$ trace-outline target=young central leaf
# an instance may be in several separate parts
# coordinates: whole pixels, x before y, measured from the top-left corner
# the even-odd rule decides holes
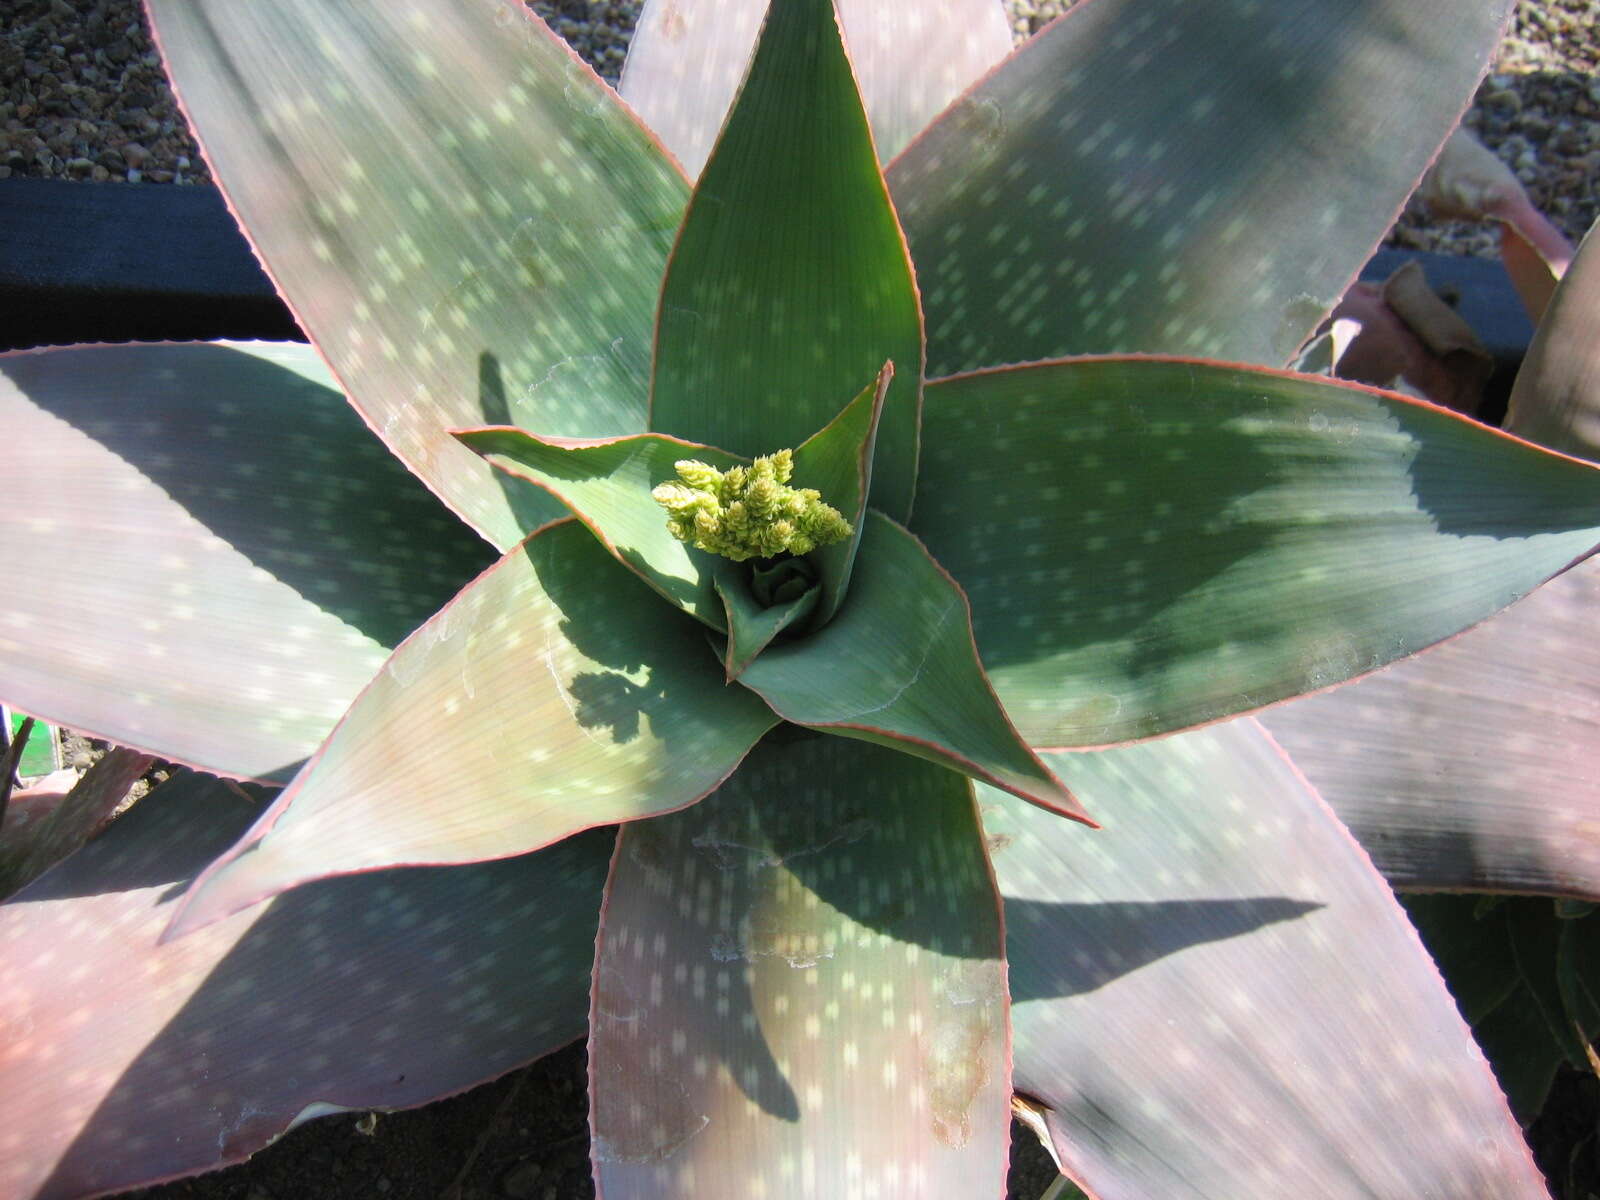
[[[770,456],[757,457],[751,467],[733,466],[725,472],[698,460],[680,460],[674,464],[680,480],[663,482],[654,488],[651,496],[668,511],[668,530],[679,540],[738,562],[787,554],[800,555],[847,538],[854,531],[838,510],[822,501],[818,490],[787,486],[793,470],[791,449],[783,449]]]

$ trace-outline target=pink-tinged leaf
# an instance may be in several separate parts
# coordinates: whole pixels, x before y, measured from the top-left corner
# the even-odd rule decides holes
[[[1337,349],[1333,371],[1341,378],[1397,389],[1470,416],[1477,413],[1495,365],[1493,356],[1482,346],[1467,321],[1428,285],[1421,264],[1413,259],[1400,266],[1381,286],[1360,281],[1349,290],[1331,314],[1331,330]]]
[[[1240,0],[1222,5],[1179,0],[1093,0],[1076,5],[948,110],[889,167],[890,185],[916,261],[926,314],[929,377],[987,366],[1098,352],[1181,352],[1275,365],[1283,364],[1338,300],[1406,200],[1471,96],[1512,6],[1509,0],[1464,6],[1452,0],[1387,0],[1331,4],[1324,0]]]
[[[626,826],[619,837],[598,936],[590,1041],[593,1147],[598,1188],[604,1197],[901,1196],[961,1198],[1001,1194],[1008,1142],[1009,1058],[1000,916],[967,782],[960,776],[878,747],[787,730],[757,748],[728,784],[690,811]]]
[[[659,281],[688,190],[666,155],[606,86],[516,0],[409,0],[299,0],[244,6],[222,0],[148,0],[156,37],[207,158],[270,275],[371,426],[447,503],[503,550],[559,511],[543,494],[504,480],[447,435],[449,428],[512,423],[550,434],[598,437],[645,429],[651,333]]]
[[[951,378],[928,387],[921,500],[912,528],[970,595],[979,652],[1006,710],[1033,747],[1102,746],[1200,724],[1338,683],[1446,638],[1516,600],[1600,544],[1600,472],[1418,401],[1317,377],[1197,361],[1129,357],[1042,364]]]
[[[1256,724],[1248,719],[1143,745],[1089,754],[1048,756],[1106,823],[1100,832],[1078,831],[990,789],[979,788],[980,809],[1005,903],[1018,1091],[1039,1100],[1066,1170],[1100,1200],[1342,1198],[1449,1197],[1543,1198],[1543,1183],[1484,1062],[1437,973],[1386,885],[1338,822]]]
[[[0,692],[14,706],[61,724],[225,774],[285,778],[312,752],[394,647],[491,559],[486,547],[387,454],[341,397],[311,347],[296,344],[103,346],[0,356],[0,471],[7,502],[0,530]]]
[[[877,433],[870,502],[898,520],[909,514],[916,479],[923,334],[911,264],[874,150],[831,0],[787,0],[771,10],[746,82],[692,198],[662,286],[651,386],[650,428],[752,457],[796,446],[830,422],[889,359],[894,368]]]
[[[1595,614],[1600,611],[1600,562],[1591,559],[1544,586],[1524,601],[1439,646],[1345,687],[1268,710],[1261,719],[1371,854],[1392,885],[1406,889],[1542,892],[1600,899],[1600,777],[1594,769],[1595,746],[1600,745],[1600,640],[1595,637]]]
[[[393,871],[316,883],[164,946],[156,942],[185,883],[251,821],[256,807],[205,776],[185,775],[144,798],[97,840],[0,908],[0,1169],[0,1195],[64,1200],[209,1169],[243,1159],[300,1121],[332,1110],[410,1107],[498,1075],[581,1035],[596,918],[612,838],[598,831],[522,859],[457,868]]]
[[[69,771],[73,781],[64,790],[43,786],[12,793],[0,826],[0,898],[9,896],[100,832],[127,798],[133,785],[155,761],[151,756],[114,746],[79,778]]]
[[[306,880],[397,865],[462,863],[522,854],[591,827],[681,809],[717,786],[777,718],[754,696],[727,686],[698,624],[662,605],[657,595],[612,561],[581,524],[568,520],[533,536],[480,577],[398,649],[328,740],[246,837],[200,877],[173,925],[174,937]]]
[[[888,161],[951,100],[1012,50],[1012,40],[1004,6],[995,0],[838,0],[838,9],[881,161]],[[648,0],[629,46],[620,84],[621,94],[675,155],[691,178],[699,176],[746,69],[767,0]]]
[[[1600,461],[1600,285],[1600,236],[1591,230],[1561,282],[1537,330],[1515,384],[1505,425],[1513,432],[1565,452]]]
[[[1482,220],[1491,219],[1502,223],[1502,258],[1533,323],[1538,324],[1558,282],[1570,265],[1574,252],[1571,243],[1534,205],[1509,167],[1462,126],[1449,136],[1418,190],[1433,216],[1449,219]]]
[[[962,591],[915,537],[873,509],[868,513],[849,603],[826,625],[802,639],[771,645],[738,677],[740,682],[761,696],[785,720],[889,746],[999,786],[1054,813],[1089,821],[1081,805],[1019,737],[989,684],[972,639],[970,611]]]

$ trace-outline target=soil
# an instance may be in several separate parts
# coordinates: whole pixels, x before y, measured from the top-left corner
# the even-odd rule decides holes
[[[344,1114],[307,1122],[243,1164],[206,1175],[123,1194],[118,1200],[561,1200],[586,1200],[594,1195],[588,1156],[586,1060],[583,1044],[577,1043],[532,1065],[460,1095],[417,1109],[389,1114]],[[1008,1200],[1038,1200],[1057,1177],[1053,1164],[1031,1133],[1015,1122]]]

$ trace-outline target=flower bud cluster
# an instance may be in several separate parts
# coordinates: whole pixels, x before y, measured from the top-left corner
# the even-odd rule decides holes
[[[802,555],[818,547],[842,540],[853,531],[838,510],[823,502],[816,489],[787,487],[792,474],[792,451],[787,449],[756,459],[750,467],[734,466],[725,472],[695,459],[675,462],[678,480],[661,483],[652,490],[652,497],[667,510],[669,531],[679,540],[735,561],[773,557],[784,553]]]

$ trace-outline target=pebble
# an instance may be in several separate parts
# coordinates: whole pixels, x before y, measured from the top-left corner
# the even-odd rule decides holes
[[[211,178],[172,98],[137,0],[0,0],[0,6],[21,10],[0,23],[0,174],[179,185]],[[1465,121],[1525,184],[1534,202],[1576,242],[1600,213],[1600,63],[1600,0],[1524,0]],[[640,4],[635,0],[530,0],[530,5],[606,79],[615,85]],[[1413,208],[1405,212],[1389,239],[1396,244],[1455,253],[1495,254],[1497,241],[1492,229],[1436,220]],[[1015,36],[1023,41],[1070,8],[1074,0],[1007,0]]]

